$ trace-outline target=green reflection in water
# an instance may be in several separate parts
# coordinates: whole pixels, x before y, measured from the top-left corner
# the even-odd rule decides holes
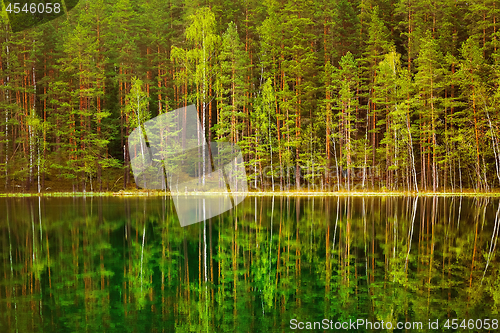
[[[423,322],[423,331],[428,331],[428,321],[439,319],[441,332],[446,319],[499,318],[500,292],[497,246],[499,200],[486,198],[458,198],[428,197],[422,198],[250,197],[233,210],[203,223],[181,228],[173,210],[171,199],[137,197],[133,198],[96,197],[90,198],[0,198],[0,332],[291,332],[290,321],[312,322],[327,319],[335,322],[362,319],[373,322]]]

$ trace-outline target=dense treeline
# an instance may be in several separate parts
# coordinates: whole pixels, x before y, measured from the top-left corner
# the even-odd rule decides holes
[[[13,33],[5,19],[1,29],[0,108],[0,161],[2,190],[42,191],[61,187],[80,191],[116,189],[133,185],[126,139],[141,118],[147,119],[179,107],[196,104],[207,129],[207,139],[236,142],[242,147],[251,187],[275,190],[300,189],[350,190],[365,188],[422,191],[490,190],[500,185],[500,110],[498,105],[500,76],[498,33],[500,6],[495,0],[475,1],[376,0],[238,1],[173,1],[83,0],[65,16],[33,29]]]

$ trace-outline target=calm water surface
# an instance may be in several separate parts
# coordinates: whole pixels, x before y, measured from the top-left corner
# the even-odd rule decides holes
[[[429,331],[427,322],[439,320],[439,331],[463,331],[442,328],[447,319],[500,319],[500,281],[497,243],[500,203],[497,198],[395,198],[377,197],[359,198],[315,197],[250,197],[234,209],[208,221],[182,228],[177,219],[170,199],[137,197],[132,198],[97,197],[89,198],[0,198],[0,332],[292,332],[290,321],[311,322],[327,319],[333,323],[361,319],[372,322],[423,322],[423,331]],[[352,331],[372,331],[364,326]]]

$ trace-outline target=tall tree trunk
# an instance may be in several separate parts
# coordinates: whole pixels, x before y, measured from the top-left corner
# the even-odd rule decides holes
[[[478,130],[476,114],[476,106],[475,93],[474,82],[472,78],[472,91],[473,107],[474,129],[475,133],[476,153],[476,166],[477,184],[478,190],[482,187],[481,184],[480,168],[479,149]]]
[[[435,117],[434,112],[435,114],[434,105],[433,84],[433,80],[431,75],[430,90],[431,118],[432,124],[431,122],[432,128],[432,148],[433,160],[432,164],[433,186],[433,192],[436,192],[437,190],[438,185],[437,180],[436,159],[436,136],[435,121]]]
[[[5,139],[6,137],[5,144],[5,188],[7,191],[9,184],[9,107],[5,107]],[[9,41],[6,37],[6,70],[7,74],[6,79],[7,88],[5,91],[5,97],[7,105],[10,105],[10,97],[9,93],[10,79],[10,56]]]

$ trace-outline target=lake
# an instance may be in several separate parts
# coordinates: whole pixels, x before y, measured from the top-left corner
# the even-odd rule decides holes
[[[308,328],[315,331],[371,332],[392,327],[394,332],[481,330],[488,326],[493,332],[499,324],[500,296],[499,260],[496,247],[499,230],[500,200],[496,198],[452,197],[390,197],[250,196],[230,211],[197,224],[181,228],[170,197],[58,197],[0,198],[0,246],[1,250],[0,287],[0,332],[290,332]]]

